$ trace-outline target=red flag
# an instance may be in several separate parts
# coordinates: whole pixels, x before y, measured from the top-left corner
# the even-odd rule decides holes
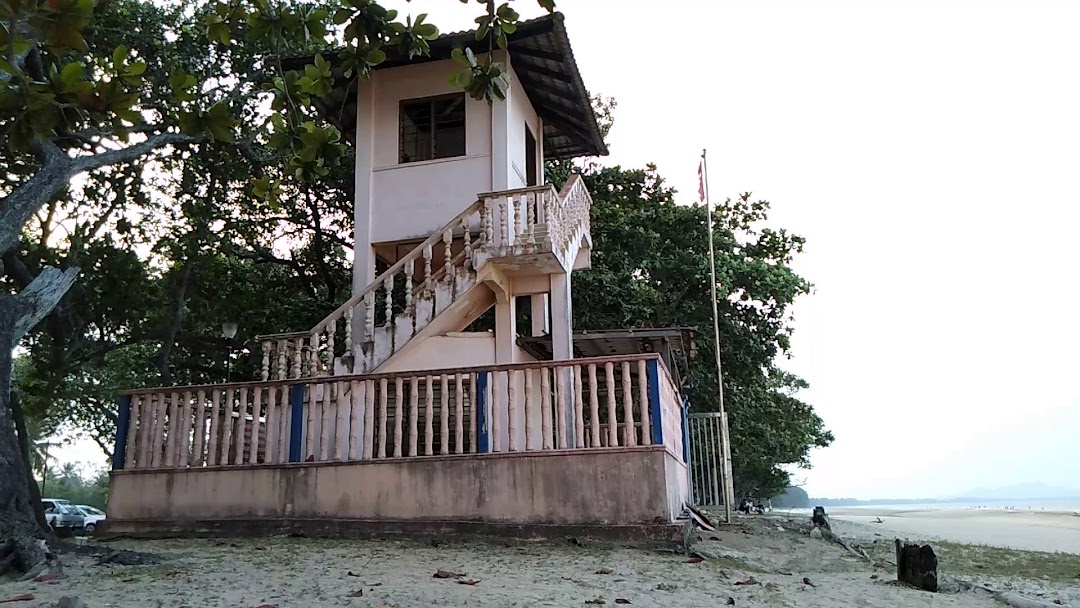
[[[704,179],[703,172],[703,159],[699,164],[698,174],[699,176],[699,201],[704,203],[706,198],[705,193]]]

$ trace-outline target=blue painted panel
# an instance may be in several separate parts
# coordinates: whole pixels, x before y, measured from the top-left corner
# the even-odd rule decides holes
[[[301,462],[302,458],[302,451],[304,415],[304,398],[305,384],[295,384],[290,389],[291,424],[289,444],[289,462]]]
[[[479,372],[477,375],[477,419],[475,422],[477,426],[477,440],[478,444],[477,451],[480,453],[488,453],[490,450],[490,441],[487,417],[487,396],[486,394],[489,383],[489,372]]]
[[[652,359],[647,362],[648,394],[650,415],[652,423],[652,434],[651,441],[653,445],[661,445],[664,443],[663,436],[663,424],[659,385],[659,373],[658,369],[659,363],[659,359]]]

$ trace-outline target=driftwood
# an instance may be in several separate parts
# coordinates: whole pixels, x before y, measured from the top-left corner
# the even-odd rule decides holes
[[[988,587],[957,578],[951,578],[962,591],[980,591],[988,594],[998,601],[1012,608],[1059,608],[1060,605],[1055,603],[1023,596],[1012,592],[998,591]]]
[[[823,507],[819,506],[814,508],[812,519],[813,529],[817,529],[825,540],[838,544],[854,555],[873,563],[873,559],[863,549],[854,547],[839,535],[831,530],[831,523]]]
[[[685,506],[691,518],[697,523],[699,527],[708,531],[717,531],[715,527],[704,513],[687,503]]]

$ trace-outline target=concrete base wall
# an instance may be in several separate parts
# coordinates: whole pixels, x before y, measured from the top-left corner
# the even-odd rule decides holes
[[[149,531],[160,521],[162,529],[182,527],[184,523],[262,519],[285,520],[347,520],[371,522],[478,522],[488,524],[555,526],[634,526],[670,524],[682,510],[686,495],[686,467],[661,446],[390,459],[358,462],[217,467],[181,470],[113,471],[107,513],[110,533]]]

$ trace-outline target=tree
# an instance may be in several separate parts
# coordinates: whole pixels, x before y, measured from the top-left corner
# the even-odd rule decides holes
[[[811,406],[798,399],[797,394],[807,383],[775,366],[777,358],[789,352],[791,329],[790,306],[796,297],[809,292],[810,284],[791,269],[792,258],[803,249],[803,238],[768,226],[768,201],[754,201],[749,192],[717,206],[713,219],[720,312],[725,404],[729,415],[736,496],[761,498],[779,492],[790,483],[784,465],[809,467],[809,449],[828,446],[833,438]],[[711,338],[712,314],[709,291],[707,213],[703,205],[676,205],[674,191],[664,183],[653,165],[641,170],[588,166],[584,177],[592,196],[592,270],[573,274],[574,315],[577,328],[696,326],[698,358],[691,370],[685,392],[696,412],[718,409],[714,346]],[[548,176],[556,179],[569,172],[559,166],[549,167]]]
[[[332,12],[328,6],[253,0],[174,5],[179,24],[162,30],[156,41],[141,49],[117,46],[106,53],[88,44],[87,33],[98,9],[107,8],[109,0],[7,0],[0,21],[0,126],[10,178],[0,198],[0,257],[17,249],[24,227],[44,207],[64,193],[75,176],[101,169],[153,163],[228,146],[259,164],[255,147],[280,155],[289,170],[281,175],[258,175],[252,191],[273,205],[283,191],[328,175],[344,154],[340,132],[319,118],[312,101],[332,88],[334,74],[320,55],[302,71],[283,71],[280,58],[292,50],[325,46],[328,32],[338,25],[346,47],[341,57],[346,76],[366,78],[391,50],[413,57],[426,54],[439,31],[422,15],[403,21],[373,0],[345,0]],[[24,335],[50,313],[74,284],[79,268],[73,265],[64,270],[44,266],[14,295],[0,294],[0,539],[13,545],[1,564],[33,573],[47,566],[42,531],[35,523],[25,481],[26,463],[17,446],[10,407],[11,353]],[[463,69],[454,81],[476,99],[501,99],[508,85],[507,71],[488,54],[481,60],[470,52],[455,54]],[[516,29],[518,14],[506,3],[497,6],[490,0],[478,22],[477,40],[487,39],[491,51]],[[205,58],[227,72],[204,80],[181,59],[197,55],[169,53],[173,44],[201,46]],[[182,319],[188,271],[182,268],[175,295],[174,326]],[[228,78],[229,72],[261,71],[266,77],[260,88],[249,78]],[[147,78],[150,57],[165,68],[166,82]],[[202,234],[196,229],[175,245],[197,250]],[[264,129],[259,104],[269,97],[273,111]],[[167,341],[159,358],[166,373],[171,341]],[[102,27],[95,34],[107,39],[109,32]],[[553,0],[538,0],[550,11]]]
[[[810,508],[810,499],[806,491],[799,487],[793,486],[789,486],[780,494],[771,499],[773,507],[789,509],[796,508]]]

